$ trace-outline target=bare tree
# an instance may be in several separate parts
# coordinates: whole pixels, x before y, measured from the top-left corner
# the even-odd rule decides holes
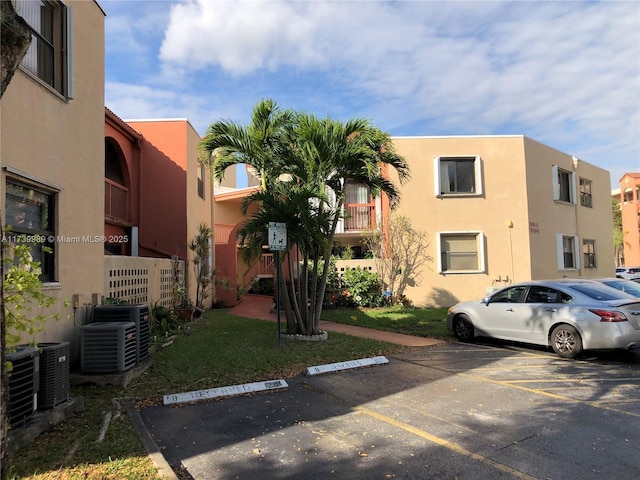
[[[407,286],[414,286],[419,284],[422,270],[428,263],[433,262],[433,257],[427,254],[430,243],[427,234],[413,228],[409,219],[403,216],[392,216],[387,229],[382,232],[373,231],[366,235],[364,241],[367,248],[372,252],[377,271],[383,284],[384,291],[392,292],[391,299],[393,303],[402,297]]]

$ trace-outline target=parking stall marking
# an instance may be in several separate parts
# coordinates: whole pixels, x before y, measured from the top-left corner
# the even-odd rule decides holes
[[[566,401],[572,403],[581,404],[608,411],[634,417],[640,418],[640,413],[631,412],[603,405],[599,402],[576,399],[544,390],[524,386],[514,382],[514,381],[497,380],[472,374],[458,373],[456,375],[480,381],[494,384],[525,391],[537,395],[544,396],[558,400]],[[557,383],[564,380],[556,379]]]
[[[536,480],[536,478],[518,470],[468,450],[457,444],[431,434],[410,425],[374,411],[364,407],[356,406],[353,410],[369,416],[374,419],[378,420],[415,435],[448,449],[456,453],[480,462],[506,473],[510,474],[519,479],[524,480]]]

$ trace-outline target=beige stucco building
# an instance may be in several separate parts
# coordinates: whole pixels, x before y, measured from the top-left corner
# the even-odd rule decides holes
[[[489,289],[524,280],[565,277],[598,277],[614,275],[610,180],[609,172],[521,135],[507,136],[393,137],[398,153],[406,158],[411,170],[411,181],[401,187],[401,202],[395,213],[409,218],[414,228],[427,234],[430,244],[426,253],[433,258],[429,268],[425,269],[416,285],[407,287],[405,294],[418,306],[433,305],[448,306],[460,301],[483,297]]]
[[[104,12],[95,1],[37,2],[14,1],[18,13],[30,24],[34,32],[31,47],[7,89],[0,104],[1,134],[1,156],[0,203],[4,223],[12,228],[13,232],[33,239],[32,254],[42,265],[45,293],[60,299],[50,313],[59,313],[59,321],[49,321],[45,330],[36,336],[36,341],[71,341],[79,337],[78,325],[84,324],[89,305],[94,303],[103,289],[104,258],[102,237],[104,230]],[[52,32],[41,25],[41,16],[51,17],[53,24]],[[43,244],[53,249],[51,254],[42,252]],[[63,305],[64,299],[70,302],[69,308]],[[75,350],[79,345],[77,341],[71,345]]]

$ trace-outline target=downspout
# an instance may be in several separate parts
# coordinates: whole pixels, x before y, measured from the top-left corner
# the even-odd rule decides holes
[[[576,261],[579,265],[578,272],[578,277],[582,277],[582,270],[583,268],[581,260],[582,253],[580,241],[579,219],[578,210],[580,202],[579,195],[579,184],[578,169],[580,161],[576,156],[572,156],[573,170],[575,174],[575,181],[573,186],[574,190],[575,197],[574,212],[575,222],[576,236],[578,239],[576,251]]]

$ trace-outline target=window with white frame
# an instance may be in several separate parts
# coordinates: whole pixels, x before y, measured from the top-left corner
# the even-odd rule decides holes
[[[34,260],[40,262],[41,273],[40,277],[43,282],[55,281],[54,271],[55,259],[54,241],[55,237],[54,199],[54,193],[12,180],[7,180],[5,203],[6,207],[5,216],[5,222],[9,230],[6,236],[9,242],[15,244],[25,244],[29,246],[31,254]]]
[[[578,241],[578,237],[570,235],[557,234],[556,238],[557,246],[557,258],[559,270],[576,270],[580,268],[579,263],[579,256],[577,256],[577,252],[579,252]]]
[[[582,247],[583,255],[584,268],[596,268],[596,261],[595,240],[587,239],[583,239]]]
[[[580,202],[581,205],[587,207],[592,207],[592,181],[584,178],[579,178]]]
[[[552,165],[553,189],[553,199],[556,201],[571,203],[576,204],[576,177],[575,172],[571,172],[558,167],[557,165]]]
[[[434,169],[435,191],[436,196],[478,195],[482,195],[482,177],[481,160],[479,156],[463,156],[459,157],[434,157]]]
[[[484,242],[484,235],[480,232],[477,231],[473,232],[439,232],[438,237],[439,263],[438,267],[440,273],[460,273],[481,272],[485,271]]]
[[[16,0],[16,11],[27,23],[31,31],[32,40],[29,48],[21,63],[23,67],[45,83],[67,98],[73,98],[72,77],[72,34],[71,9],[59,1],[50,0]]]

